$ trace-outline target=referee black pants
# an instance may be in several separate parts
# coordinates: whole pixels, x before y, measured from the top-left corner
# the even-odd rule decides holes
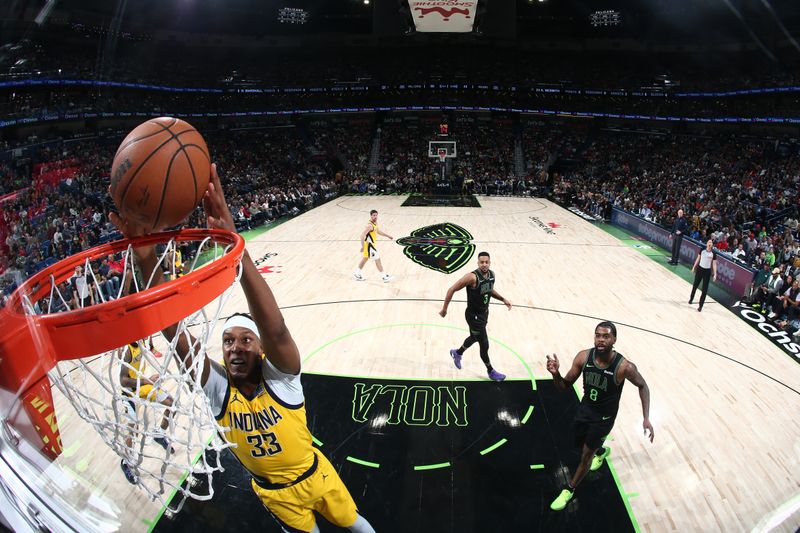
[[[672,251],[671,262],[678,263],[680,258],[680,251],[683,238],[683,233],[673,235]]]
[[[699,302],[699,309],[702,309],[708,290],[712,269],[710,268],[703,268],[698,265],[695,273],[695,277],[690,298],[690,302],[693,301],[698,287],[702,281],[701,295]]]

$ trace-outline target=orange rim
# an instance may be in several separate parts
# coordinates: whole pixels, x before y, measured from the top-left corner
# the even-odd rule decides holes
[[[57,361],[75,359],[105,352],[155,333],[181,320],[214,300],[234,283],[244,248],[244,238],[233,232],[211,229],[188,229],[114,241],[76,254],[54,264],[34,275],[17,288],[0,314],[0,386],[13,390],[26,382],[32,384],[53,367]],[[70,277],[76,265],[83,265],[87,259],[96,259],[127,249],[130,244],[135,247],[169,242],[172,238],[179,242],[204,240],[208,237],[215,243],[232,246],[227,253],[184,276],[118,299],[75,310],[43,315],[26,315],[22,306],[22,295],[27,295],[32,303],[49,296],[54,282],[58,285]]]

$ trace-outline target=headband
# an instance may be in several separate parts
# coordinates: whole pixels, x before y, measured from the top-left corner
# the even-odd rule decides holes
[[[249,318],[245,316],[239,315],[234,315],[229,318],[225,323],[223,327],[223,331],[224,331],[232,327],[241,327],[247,329],[251,331],[260,339],[259,331],[257,326],[254,321]]]

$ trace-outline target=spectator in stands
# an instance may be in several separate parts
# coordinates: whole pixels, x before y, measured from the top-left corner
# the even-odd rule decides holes
[[[743,262],[746,261],[746,252],[744,249],[744,244],[740,243],[736,248],[731,254],[733,258]]]
[[[759,291],[757,301],[765,312],[772,307],[775,300],[781,292],[783,285],[783,280],[780,274],[780,268],[775,267],[772,271],[772,274],[764,284],[759,287]],[[769,268],[769,264],[765,264],[765,268]]]

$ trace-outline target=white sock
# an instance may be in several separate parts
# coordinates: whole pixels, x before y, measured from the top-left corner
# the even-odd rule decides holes
[[[357,515],[356,522],[347,528],[352,532],[357,533],[375,533],[375,531],[368,521],[363,517],[361,515]]]
[[[357,268],[355,272],[355,274],[360,276],[362,275],[362,271],[361,268]]]

